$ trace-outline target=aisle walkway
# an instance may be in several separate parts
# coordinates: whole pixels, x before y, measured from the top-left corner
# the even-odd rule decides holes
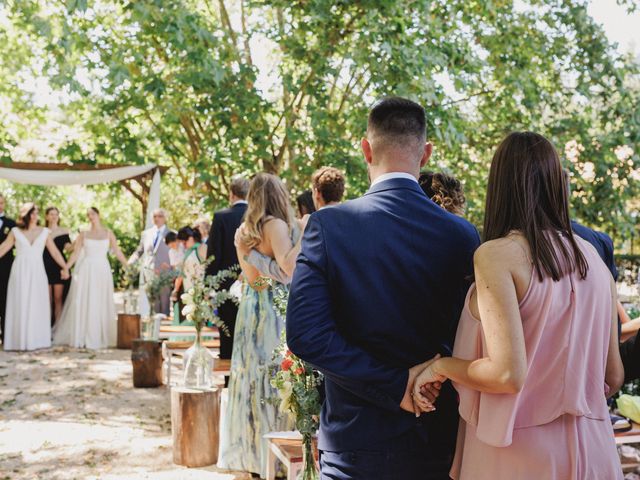
[[[187,469],[172,464],[170,413],[167,389],[133,389],[131,381],[130,350],[110,350],[95,352],[57,348],[45,351],[26,353],[0,352],[0,479],[73,479],[136,480],[140,479],[169,480],[195,479],[220,480],[239,480],[251,477],[217,472],[215,468]]]

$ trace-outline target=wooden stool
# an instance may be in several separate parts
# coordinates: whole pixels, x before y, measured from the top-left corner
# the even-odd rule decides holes
[[[276,459],[280,460],[287,469],[287,480],[296,480],[298,475],[304,466],[303,442],[302,437],[298,432],[273,432],[264,436],[268,443],[268,454],[266,470],[266,480],[274,480],[276,473]],[[314,455],[317,455],[315,443],[314,438]]]
[[[131,349],[132,347],[133,340],[140,336],[140,314],[132,314],[118,313],[117,334],[117,349]]]
[[[161,341],[149,340],[135,339],[133,342],[131,358],[133,367],[133,384],[135,388],[150,388],[162,386],[162,360]]]
[[[175,464],[191,467],[201,467],[216,464],[218,459],[219,437],[220,401],[220,389],[199,390],[173,387],[171,391],[171,419],[173,443],[173,460]]]

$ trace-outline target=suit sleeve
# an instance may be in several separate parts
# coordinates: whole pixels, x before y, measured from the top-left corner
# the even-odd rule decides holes
[[[614,250],[614,246],[612,238],[602,232],[601,236],[604,247],[605,256],[604,260],[613,277],[616,282],[618,278],[618,273],[617,268],[615,262]]]
[[[213,256],[214,258],[212,262],[207,266],[206,275],[215,275],[220,271],[224,238],[224,231],[223,220],[220,215],[214,215],[208,238],[207,249],[207,258]]]
[[[146,231],[142,231],[141,238],[138,246],[133,253],[129,259],[130,263],[134,263],[138,261],[140,259],[144,252]]]
[[[298,258],[289,296],[286,325],[288,346],[291,351],[320,370],[328,379],[361,398],[377,406],[398,412],[408,381],[408,371],[400,368],[394,368],[373,357],[363,349],[349,342],[339,331],[332,312],[326,250],[321,223],[314,214],[310,219],[305,231],[302,243],[302,250]]]

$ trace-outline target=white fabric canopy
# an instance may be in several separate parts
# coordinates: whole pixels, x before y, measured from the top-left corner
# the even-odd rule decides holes
[[[146,228],[152,226],[152,212],[160,206],[160,172],[155,163],[146,165],[117,167],[95,170],[57,170],[23,169],[0,167],[0,179],[5,179],[12,182],[24,184],[50,186],[75,185],[92,185],[124,180],[140,176],[155,169],[148,200],[146,219]]]

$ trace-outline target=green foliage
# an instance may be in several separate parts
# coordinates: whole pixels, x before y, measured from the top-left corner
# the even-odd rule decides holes
[[[428,107],[428,135],[436,146],[431,169],[448,169],[465,183],[469,203],[468,214],[474,223],[481,224],[488,167],[494,147],[509,130],[526,129],[537,131],[553,139],[572,173],[573,201],[576,215],[585,223],[603,228],[618,238],[627,238],[636,226],[629,214],[636,210],[640,178],[638,94],[638,65],[632,58],[619,55],[587,12],[587,2],[536,0],[525,3],[502,0],[376,0],[346,1],[223,0],[49,1],[26,0],[5,3],[6,22],[0,25],[0,55],[7,59],[0,69],[7,80],[0,88],[0,96],[8,100],[13,113],[33,124],[45,115],[20,90],[17,72],[28,70],[46,77],[52,87],[67,94],[61,107],[66,121],[82,131],[57,149],[57,159],[70,162],[131,163],[157,162],[169,166],[171,204],[179,218],[192,218],[225,202],[231,175],[265,170],[283,175],[294,194],[308,187],[310,172],[322,165],[333,165],[347,172],[349,197],[360,195],[369,184],[357,143],[365,131],[367,109],[376,98],[391,94],[408,96]],[[29,132],[0,127],[0,157]],[[624,1],[630,10],[637,2]]]

